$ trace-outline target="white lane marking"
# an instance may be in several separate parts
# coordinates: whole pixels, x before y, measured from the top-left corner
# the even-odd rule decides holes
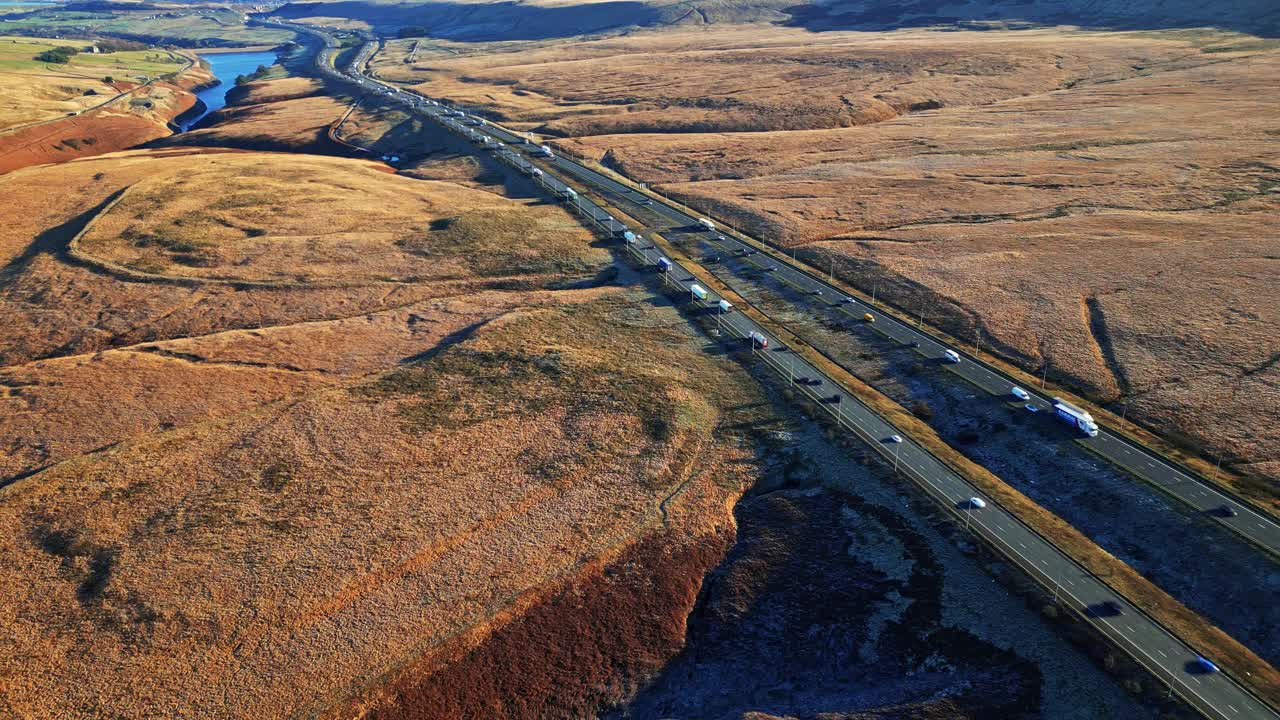
[[[1024,549],[1026,549],[1026,545],[1019,541],[1018,545]]]
[[[1168,657],[1166,653],[1165,652],[1161,650],[1157,650],[1157,651],[1161,656],[1166,658]]]

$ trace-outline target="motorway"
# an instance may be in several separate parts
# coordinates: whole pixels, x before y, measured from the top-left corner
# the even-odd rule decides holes
[[[858,321],[868,311],[878,319],[874,330],[904,345],[919,344],[915,351],[927,359],[938,361],[946,350],[954,350],[964,357],[960,363],[946,363],[947,369],[994,396],[1010,399],[1013,386],[1021,387],[1031,395],[1030,403],[1042,411],[1053,412],[1051,398],[1024,384],[1020,385],[1007,375],[965,353],[964,349],[944,344],[934,336],[859,299],[849,298],[838,288],[788,261],[785,256],[769,253],[730,234],[699,232],[728,252],[749,253],[747,261],[761,268],[770,268],[775,278],[812,297],[815,303],[824,303]],[[1273,558],[1280,558],[1280,523],[1227,494],[1222,488],[1172,464],[1150,450],[1101,425],[1097,436],[1076,438],[1082,445],[1224,526],[1271,554]],[[656,218],[655,229],[663,234],[697,227],[697,218],[566,158],[556,157],[556,167],[609,197],[620,209],[637,218]],[[1219,512],[1225,506],[1235,508],[1237,515],[1229,516]]]
[[[658,273],[671,290],[684,294],[695,311],[714,314],[719,331],[740,343],[848,430],[877,450],[896,470],[909,477],[959,521],[984,538],[1048,590],[1209,718],[1280,718],[1275,712],[1226,674],[1199,670],[1197,654],[1152,618],[1142,612],[936,458],[783,343],[781,339],[740,312],[719,313],[715,307],[721,298],[708,288],[707,298],[697,299],[690,293],[696,279],[674,260],[670,271]],[[684,228],[696,224],[696,218],[563,157],[541,158],[520,136],[489,124],[464,126],[463,121],[477,122],[433,101],[392,88],[358,74],[348,78],[332,66],[327,48],[317,66],[325,73],[399,101],[456,134],[487,146],[501,161],[528,176],[556,197],[571,197],[567,205],[614,238],[628,230],[643,232],[646,228],[629,228],[588,198],[572,195],[566,178],[610,196],[620,208],[640,214],[655,213]],[[921,353],[932,362],[940,362],[945,345],[901,322],[884,322],[888,335],[905,341],[919,340]],[[991,392],[1007,393],[1013,382],[967,358],[952,368]],[[837,290],[796,267],[784,265],[799,287],[821,290],[824,301],[840,303],[844,297]],[[644,239],[623,245],[639,264],[656,270],[662,251]],[[868,309],[856,302],[848,305],[858,317]],[[768,341],[766,348],[749,339],[754,332]],[[363,48],[353,66],[358,68],[369,54]],[[782,261],[769,257],[770,261],[784,271]]]

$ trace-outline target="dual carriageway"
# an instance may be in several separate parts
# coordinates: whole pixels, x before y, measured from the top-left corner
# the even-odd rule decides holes
[[[1207,672],[1201,657],[1181,640],[988,497],[920,445],[907,437],[763,326],[741,312],[718,313],[715,321],[722,334],[735,338],[842,427],[866,443],[964,525],[985,540],[1194,707],[1210,718],[1280,718],[1273,710],[1224,672]],[[387,97],[459,135],[485,144],[503,163],[528,176],[554,196],[571,199],[568,204],[594,226],[616,239],[625,233],[696,234],[753,263],[817,302],[858,319],[870,312],[878,319],[875,330],[919,353],[925,361],[942,363],[948,350],[960,352],[962,362],[946,364],[951,371],[989,394],[1008,397],[1016,383],[1008,376],[919,328],[857,298],[847,297],[839,288],[751,240],[699,227],[699,218],[678,206],[562,156],[544,154],[523,136],[421,96],[382,83],[360,72],[377,48],[377,43],[364,43],[346,70],[335,69],[332,60],[338,49],[330,36],[311,29],[301,30],[325,40],[316,62],[320,72]],[[1096,437],[1079,439],[1090,449],[1230,528],[1273,555],[1280,556],[1280,526],[1216,486],[1176,466],[1151,451],[1104,427]],[[661,276],[665,285],[690,297],[695,277],[670,257],[672,268]],[[623,246],[640,265],[655,268],[664,254],[656,245],[643,240]],[[591,199],[571,191],[571,184],[594,192],[647,227],[628,227]],[[1031,390],[1030,404],[1051,412],[1052,399]],[[722,297],[711,291],[700,303],[711,312]],[[1239,509],[1235,515],[1212,515],[1223,506]],[[752,336],[768,340],[763,347]]]

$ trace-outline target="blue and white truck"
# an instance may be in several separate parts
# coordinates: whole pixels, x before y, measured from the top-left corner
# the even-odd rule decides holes
[[[1100,430],[1090,413],[1081,408],[1056,397],[1053,400],[1053,406],[1057,417],[1064,422],[1071,425],[1089,437],[1096,437]]]

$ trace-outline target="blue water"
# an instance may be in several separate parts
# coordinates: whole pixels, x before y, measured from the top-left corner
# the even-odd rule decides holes
[[[46,2],[37,0],[33,1],[21,0],[0,0],[0,6],[15,7],[42,6],[50,6],[55,5],[58,3],[50,2]]]
[[[270,66],[276,62],[276,53],[269,51],[256,51],[252,52],[214,53],[201,56],[209,63],[212,72],[222,83],[197,93],[197,97],[204,102],[206,109],[204,113],[184,120],[181,125],[181,131],[188,131],[209,113],[225,107],[226,103],[226,94],[235,87],[235,78],[239,75],[247,75],[253,73],[259,65]]]

